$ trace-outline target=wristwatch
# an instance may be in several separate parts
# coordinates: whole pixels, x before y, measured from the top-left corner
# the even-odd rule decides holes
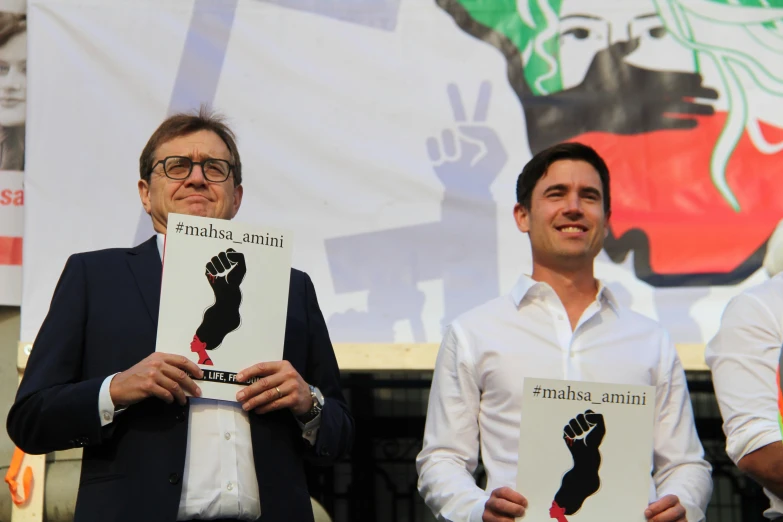
[[[300,416],[299,415],[299,420],[305,424],[316,418],[321,412],[325,403],[325,399],[321,391],[316,387],[312,385],[309,385],[311,395],[313,402],[311,409],[306,413]]]

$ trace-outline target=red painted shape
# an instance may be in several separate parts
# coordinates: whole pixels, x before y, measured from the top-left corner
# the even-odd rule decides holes
[[[650,240],[650,267],[657,274],[727,273],[735,269],[753,254],[769,237],[783,216],[783,182],[780,175],[783,162],[783,152],[767,155],[758,151],[745,131],[741,137],[726,167],[726,181],[742,208],[737,213],[714,186],[710,174],[710,163],[714,147],[724,127],[728,113],[718,112],[714,116],[697,116],[698,127],[690,131],[666,130],[628,136],[594,132],[582,135],[572,139],[593,146],[607,162],[611,176],[612,230],[616,238],[634,228],[642,229]],[[762,133],[771,144],[783,141],[783,129],[759,121]]]
[[[22,265],[22,247],[23,241],[22,237],[0,237],[0,265]]]
[[[211,360],[206,351],[206,343],[202,342],[197,335],[194,335],[193,339],[190,346],[192,351],[199,355],[199,359],[198,364],[209,365],[213,365]]]
[[[549,511],[550,517],[555,519],[559,522],[568,522],[568,521],[565,515],[565,508],[561,508],[554,499]]]

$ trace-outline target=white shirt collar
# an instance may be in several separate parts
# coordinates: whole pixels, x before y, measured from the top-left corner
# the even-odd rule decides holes
[[[550,285],[544,282],[537,282],[527,275],[523,274],[510,292],[515,305],[519,307],[523,299],[529,295],[534,296],[540,295],[547,289],[554,292]],[[597,279],[598,283],[598,290],[596,296],[596,301],[604,302],[610,305],[615,312],[619,312],[619,305],[615,297],[611,291],[602,281]]]
[[[157,245],[160,257],[163,258],[164,247],[165,243],[165,234],[159,233],[157,233],[156,236]]]

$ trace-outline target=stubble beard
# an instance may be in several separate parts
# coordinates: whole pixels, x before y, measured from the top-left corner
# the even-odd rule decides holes
[[[595,258],[601,250],[602,246],[600,242],[596,245],[591,242],[583,243],[578,246],[570,244],[566,241],[562,241],[557,243],[552,244],[552,249],[543,255],[534,256],[534,260],[537,260],[540,264],[548,266],[552,269],[566,271],[574,271],[588,268],[592,269]]]

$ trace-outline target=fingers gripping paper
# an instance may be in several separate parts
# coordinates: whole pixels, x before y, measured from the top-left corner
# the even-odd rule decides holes
[[[525,378],[524,384],[518,465],[517,490],[528,499],[529,505],[524,520],[543,522],[554,519],[558,522],[594,522],[610,520],[644,521],[644,511],[648,504],[651,484],[652,441],[655,394],[655,387]]]
[[[291,262],[292,237],[290,232],[229,221],[174,214],[170,214],[164,252],[162,288],[156,351],[182,355],[198,363],[205,374],[200,386],[204,397],[233,401],[242,384],[236,382],[236,373],[256,363],[282,359],[285,333]]]

